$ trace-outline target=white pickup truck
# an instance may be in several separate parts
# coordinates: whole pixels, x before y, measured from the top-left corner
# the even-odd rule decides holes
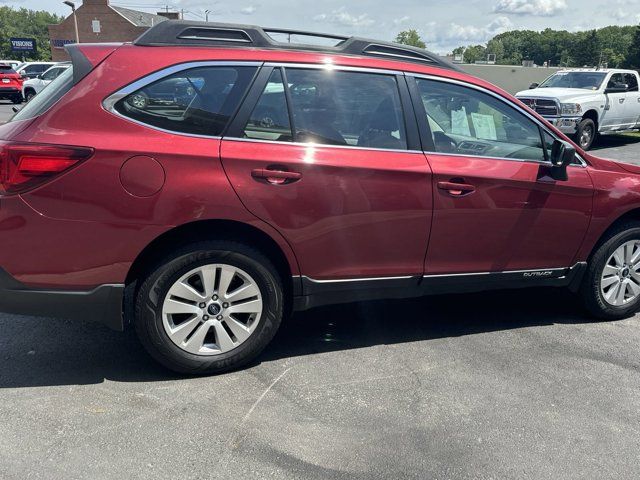
[[[516,93],[517,98],[540,114],[565,133],[573,136],[583,149],[589,150],[598,134],[610,134],[636,130],[640,129],[640,97],[638,72],[630,70],[608,69],[577,69],[559,71],[546,79],[540,84],[532,84],[529,90]]]

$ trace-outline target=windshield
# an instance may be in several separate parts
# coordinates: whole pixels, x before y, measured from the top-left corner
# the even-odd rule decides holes
[[[595,90],[599,89],[606,76],[606,72],[558,72],[550,77],[540,84],[538,88],[575,88],[591,90]]]
[[[13,116],[10,121],[14,121],[30,119],[42,114],[54,104],[66,93],[70,90],[73,85],[73,67],[70,67],[62,73]]]

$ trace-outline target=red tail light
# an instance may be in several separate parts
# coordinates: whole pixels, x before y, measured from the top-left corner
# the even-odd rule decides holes
[[[6,195],[22,193],[42,184],[90,157],[95,151],[91,148],[83,147],[27,143],[0,142],[0,195]]]

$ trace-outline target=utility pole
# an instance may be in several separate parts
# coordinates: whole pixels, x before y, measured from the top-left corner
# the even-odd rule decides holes
[[[211,10],[205,10],[205,21],[208,22],[209,14],[210,12],[211,14]]]
[[[80,43],[79,40],[78,24],[77,22],[76,9],[75,5],[76,4],[71,1],[66,0],[63,3],[68,6],[72,9],[72,14],[74,22],[74,26],[75,38],[76,43]]]

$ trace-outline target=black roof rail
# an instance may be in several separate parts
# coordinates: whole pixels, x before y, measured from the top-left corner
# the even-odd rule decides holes
[[[459,71],[459,68],[441,56],[420,48],[394,43],[355,37],[278,28],[264,28],[252,25],[231,24],[176,20],[168,20],[157,24],[149,29],[133,42],[137,46],[240,46],[270,49],[282,49],[312,51],[339,54],[367,56],[399,60],[429,65]],[[304,43],[281,42],[274,39],[273,34],[303,37],[337,41],[334,45],[316,45]]]

